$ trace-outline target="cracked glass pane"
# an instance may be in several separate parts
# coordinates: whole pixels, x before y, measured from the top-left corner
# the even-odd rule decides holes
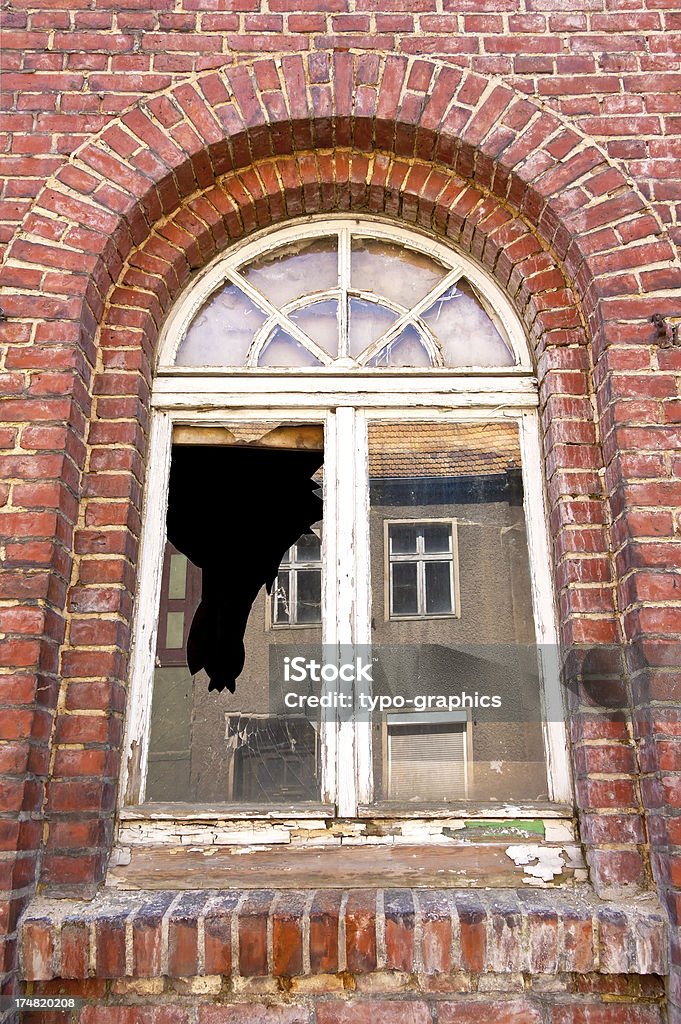
[[[321,365],[320,360],[298,341],[292,337],[282,328],[276,328],[269,340],[265,344],[258,360],[258,366],[281,367],[305,367]]]
[[[373,342],[377,340],[397,320],[397,314],[385,306],[363,299],[351,298],[349,304],[349,352],[351,356],[357,357]]]
[[[146,800],[169,802],[285,804],[320,800],[319,728],[309,721],[270,714],[269,648],[272,643],[319,643],[321,639],[321,564],[323,429],[319,424],[233,423],[221,428],[180,428],[177,437],[204,439],[204,443],[174,443],[172,453],[167,520],[167,541],[162,580],[153,692]]]
[[[483,306],[474,289],[467,281],[461,279],[441,296],[420,316],[438,340],[442,349],[445,365],[450,366],[498,366],[513,365],[514,360],[512,352]]]
[[[390,366],[425,367],[432,365],[430,356],[424,345],[421,335],[414,326],[408,325],[394,340],[389,343],[367,362],[367,366],[372,367]]]
[[[407,308],[413,306],[428,293],[447,272],[447,268],[431,257],[392,242],[354,236],[352,242],[351,271],[351,287],[355,290],[374,293],[379,298],[384,297]]]
[[[333,235],[325,238],[305,239],[283,246],[262,255],[240,270],[241,275],[258,289],[277,307],[281,308],[289,302],[310,293],[330,290],[338,286],[337,237]]]
[[[374,694],[392,698],[371,720],[375,795],[378,801],[430,805],[467,800],[482,802],[547,799],[548,793],[541,713],[540,685],[524,510],[518,428],[515,423],[373,422],[369,427],[370,523]]]
[[[338,301],[334,298],[313,303],[290,313],[290,319],[329,355],[335,357],[338,352]]]
[[[179,346],[175,360],[176,365],[195,366],[214,366],[239,367],[245,365],[249,348],[256,333],[266,320],[266,314],[257,306],[234,284],[228,283],[209,298],[192,322]]]

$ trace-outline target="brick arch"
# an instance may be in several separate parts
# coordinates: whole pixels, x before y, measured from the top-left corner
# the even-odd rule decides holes
[[[371,209],[434,229],[468,250],[495,274],[526,318],[544,386],[547,457],[557,549],[562,610],[567,621],[593,623],[592,642],[642,630],[638,594],[616,588],[606,526],[609,518],[622,535],[622,560],[634,556],[648,525],[637,523],[625,496],[633,473],[618,437],[632,394],[659,401],[659,382],[643,375],[652,365],[650,313],[675,311],[668,290],[680,281],[670,245],[644,202],[603,154],[562,120],[495,82],[423,59],[314,54],[207,73],[132,108],[80,150],[38,197],[11,247],[3,278],[10,291],[2,304],[12,320],[4,329],[14,347],[7,367],[27,384],[12,411],[34,422],[21,431],[21,454],[7,468],[14,482],[7,583],[3,596],[20,596],[27,618],[9,623],[9,652],[26,667],[15,674],[17,721],[29,709],[22,771],[16,771],[16,809],[32,824],[48,812],[48,842],[42,855],[35,829],[16,863],[14,915],[31,889],[40,855],[44,883],[82,894],[102,879],[112,822],[144,449],[151,351],[165,312],[184,281],[230,239],[301,213],[343,208]],[[603,891],[618,877],[635,888],[644,884],[642,805],[629,736],[611,728],[597,748],[584,743],[579,770],[584,836],[592,848],[592,874]],[[653,741],[644,748],[651,784],[662,785]],[[606,458],[603,466],[591,410],[596,399]],[[620,759],[603,784],[603,760]],[[73,618],[65,635],[66,590]],[[50,755],[53,781],[43,796]],[[635,385],[622,371],[643,371]],[[40,311],[30,291],[44,293]],[[604,825],[599,809],[614,810]]]
[[[74,269],[89,282],[59,292],[56,277],[52,284],[55,295],[76,295],[78,300],[53,307],[56,314],[69,319],[85,314],[85,331],[100,314],[117,266],[162,217],[167,217],[191,194],[205,189],[223,175],[274,155],[348,148],[361,152],[378,151],[440,165],[519,211],[552,249],[583,296],[592,337],[611,316],[605,300],[627,292],[628,280],[612,281],[613,269],[595,258],[617,244],[665,234],[655,214],[632,184],[596,144],[559,115],[495,79],[429,59],[345,53],[317,53],[264,59],[205,73],[134,105],[79,149],[39,194],[9,250],[8,267],[18,259],[37,266],[60,267],[47,250],[56,248],[68,277]],[[8,312],[21,315],[26,309],[9,297]],[[63,259],[65,247],[73,251],[72,267]],[[660,300],[660,312],[674,312]],[[662,258],[673,259],[671,246]],[[635,272],[636,260],[625,270]]]

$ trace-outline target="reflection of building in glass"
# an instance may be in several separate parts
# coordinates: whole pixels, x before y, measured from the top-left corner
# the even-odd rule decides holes
[[[537,663],[521,651],[535,642],[517,427],[512,423],[374,422],[369,425],[369,460],[372,639],[377,660],[376,691],[402,695],[407,699],[460,692],[501,693],[510,719],[484,708],[446,715],[433,710],[394,712],[374,721],[371,739],[377,800],[435,803],[459,799],[533,799],[547,796],[539,708]],[[203,673],[192,680],[175,644],[186,636],[199,594],[194,567],[179,567],[177,553],[168,544],[163,580],[148,789],[148,798],[288,803],[315,798],[318,791],[318,729],[309,722],[268,716],[269,644],[312,644],[321,642],[323,557],[320,522],[285,551],[270,597],[262,588],[252,606],[244,637],[246,660],[234,695],[208,694]],[[181,575],[185,583],[185,600],[179,597]],[[246,448],[240,466],[248,467]]]

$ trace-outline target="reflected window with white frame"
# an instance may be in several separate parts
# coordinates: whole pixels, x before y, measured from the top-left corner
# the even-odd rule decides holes
[[[458,565],[456,543],[456,521],[452,520],[422,522],[404,520],[395,522],[386,522],[386,545],[389,566],[388,587],[388,606],[390,618],[412,617],[417,618],[458,615]]]

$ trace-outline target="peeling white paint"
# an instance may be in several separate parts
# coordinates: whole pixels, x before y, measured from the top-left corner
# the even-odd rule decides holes
[[[565,866],[562,848],[550,847],[534,844],[524,844],[507,847],[505,851],[506,855],[518,866],[522,866],[524,873],[534,878],[548,882],[563,872]]]

